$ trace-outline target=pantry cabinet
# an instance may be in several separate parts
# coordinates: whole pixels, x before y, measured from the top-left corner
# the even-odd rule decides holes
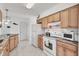
[[[64,28],[68,28],[69,26],[69,10],[67,9],[62,11],[61,12],[60,17],[61,15],[60,19],[61,17],[61,27]]]
[[[48,19],[47,18],[43,18],[42,21],[42,28],[48,28]]]
[[[61,38],[58,38],[57,43],[57,56],[77,56],[78,54],[78,49],[77,51],[78,47],[77,43],[73,43],[69,41],[67,41]]]

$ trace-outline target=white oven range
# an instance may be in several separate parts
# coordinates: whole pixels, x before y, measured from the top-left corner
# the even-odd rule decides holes
[[[43,46],[43,50],[46,55],[51,56],[56,56],[56,38],[44,36],[43,39],[44,37],[44,41],[42,42],[44,42]]]

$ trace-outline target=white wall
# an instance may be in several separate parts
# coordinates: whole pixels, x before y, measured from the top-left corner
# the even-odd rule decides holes
[[[44,12],[40,15],[40,18],[47,16],[56,12],[63,10],[72,6],[76,5],[76,3],[59,3],[61,4],[57,4]]]

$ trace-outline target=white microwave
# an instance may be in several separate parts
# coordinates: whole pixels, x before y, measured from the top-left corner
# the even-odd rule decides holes
[[[63,38],[68,40],[75,41],[76,41],[75,34],[74,32],[64,32],[62,36]]]

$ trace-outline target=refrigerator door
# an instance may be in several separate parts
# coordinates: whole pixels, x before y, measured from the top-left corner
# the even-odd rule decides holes
[[[38,41],[37,43],[38,37],[39,36],[37,35],[42,34],[42,32],[41,25],[35,24],[33,24],[32,27],[32,44],[36,47],[38,47]]]

